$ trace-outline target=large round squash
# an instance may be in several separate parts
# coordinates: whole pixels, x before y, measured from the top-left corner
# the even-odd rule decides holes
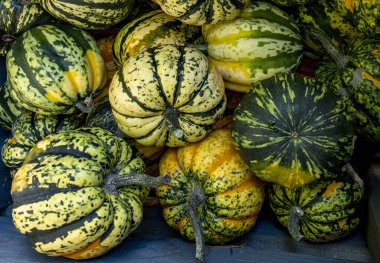
[[[253,226],[264,201],[264,184],[249,169],[239,155],[232,142],[229,129],[219,129],[212,132],[203,140],[183,147],[170,148],[160,160],[160,176],[168,174],[171,178],[171,184],[156,188],[156,194],[163,209],[163,215],[168,225],[179,231],[182,236],[190,240],[197,239],[198,223],[200,227],[200,234],[204,236],[206,242],[212,244],[222,244],[232,240],[248,232]],[[194,226],[194,220],[198,221]]]
[[[149,145],[174,147],[201,140],[212,128],[215,122],[221,118],[226,106],[226,99],[223,80],[213,64],[208,62],[207,57],[194,48],[171,45],[159,45],[129,57],[123,66],[114,77],[111,83],[109,94],[109,98],[119,129],[142,145],[151,146]]]
[[[27,31],[16,40],[7,54],[7,70],[11,96],[22,106],[31,111],[47,115],[69,114],[73,112],[76,106],[86,111],[86,105],[90,104],[91,98],[101,91],[105,84],[107,79],[105,64],[95,40],[87,32],[68,25],[41,25]]]
[[[36,251],[51,256],[62,256],[74,259],[82,259],[91,258],[102,255],[123,241],[129,233],[138,226],[142,218],[142,202],[147,196],[149,188],[132,185],[121,186],[120,182],[128,177],[133,178],[135,173],[142,173],[144,169],[143,161],[134,155],[129,145],[123,140],[100,128],[82,128],[75,131],[68,131],[50,135],[36,144],[30,152],[24,164],[17,172],[13,181],[11,192],[14,203],[12,214],[14,224],[20,232],[27,235],[29,241]]]
[[[184,1],[182,0],[152,0],[160,5],[163,11],[169,15],[174,17],[178,19],[184,23],[194,25],[215,24],[233,19],[240,13],[244,6],[248,4],[249,0],[211,0],[207,1],[191,0]]]
[[[236,109],[233,118],[232,137],[243,158],[257,176],[263,180],[276,183],[289,188],[298,187],[316,180],[336,176],[336,174],[350,158],[353,150],[353,127],[352,122],[347,113],[347,107],[339,97],[326,87],[319,84],[313,79],[298,75],[290,74],[288,75],[279,75],[263,81],[254,86],[246,95]]]
[[[208,25],[203,27],[203,33],[207,46],[208,57],[215,64],[225,80],[226,88],[242,92],[247,92],[252,83],[268,78],[278,73],[285,73],[289,72],[297,66],[301,60],[303,49],[299,28],[286,13],[277,7],[268,3],[258,1],[251,3],[242,11],[238,17],[231,21],[214,25]]]

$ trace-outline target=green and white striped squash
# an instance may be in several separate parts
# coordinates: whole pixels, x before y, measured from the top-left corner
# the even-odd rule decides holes
[[[7,130],[11,130],[13,124],[17,117],[21,115],[21,113],[25,111],[25,109],[21,106],[10,96],[9,91],[9,86],[7,81],[1,86],[0,87],[0,126],[5,129]]]
[[[15,171],[22,165],[29,151],[36,143],[50,134],[64,131],[73,130],[80,127],[84,121],[82,117],[70,115],[47,116],[28,111],[24,111],[16,120],[13,125],[11,137],[7,139],[3,145],[1,154],[3,163],[11,170],[11,174],[13,175]]]
[[[305,186],[293,189],[282,187],[276,184],[269,184],[268,188],[269,204],[276,216],[279,222],[284,226],[288,228],[289,232],[294,239],[298,241],[305,239],[312,242],[320,243],[335,240],[343,237],[351,233],[358,225],[361,219],[361,213],[362,200],[364,193],[364,185],[362,181],[355,172],[354,178],[349,174],[341,172],[339,176],[335,179],[325,180],[318,181]]]
[[[131,11],[135,1],[133,0],[74,0],[76,1],[68,0],[39,0],[39,2],[45,10],[55,17],[66,22],[67,23],[79,28],[87,30],[96,30],[109,28],[117,24],[127,17]]]
[[[232,127],[232,138],[243,159],[254,173],[264,181],[273,182],[289,188],[302,186],[318,179],[323,179],[336,176],[336,171],[341,169],[350,158],[353,150],[353,128],[352,121],[347,113],[346,105],[330,90],[324,86],[318,84],[314,79],[293,74],[273,76],[257,84],[248,92],[235,110]]]
[[[297,67],[301,59],[303,46],[298,26],[292,20],[288,15],[277,7],[271,4],[263,2],[253,2],[243,10],[237,18],[231,21],[214,25],[208,25],[203,27],[203,33],[207,46],[208,57],[215,64],[222,75],[225,81],[226,88],[237,91],[243,92],[247,92],[252,83],[268,78],[278,73],[286,73]]]
[[[206,56],[194,48],[171,45],[159,45],[129,57],[112,80],[109,92],[109,98],[115,118],[121,131],[141,144],[147,146],[164,146],[175,147],[184,145],[190,142],[198,141],[205,137],[211,130],[213,126],[222,116],[226,107],[226,98],[223,80],[215,66],[207,60]]]
[[[184,1],[182,0],[152,0],[159,4],[162,10],[169,15],[174,17],[187,24],[196,25],[200,26],[206,24],[215,24],[230,20],[235,18],[241,11],[251,0],[211,0],[207,1],[191,0]]]
[[[100,128],[81,128],[75,131],[68,131],[49,135],[35,145],[30,152],[24,164],[17,172],[12,184],[11,194],[14,202],[12,213],[13,222],[20,232],[27,235],[29,241],[36,251],[51,256],[62,256],[73,259],[84,259],[96,257],[105,253],[123,241],[139,224],[142,218],[142,202],[147,196],[149,188],[132,185],[121,186],[116,190],[108,187],[114,183],[118,186],[117,179],[124,176],[144,172],[144,163],[139,157],[135,157],[130,146],[123,140]]]
[[[105,64],[95,40],[87,32],[68,25],[41,25],[27,31],[16,40],[7,54],[7,70],[11,96],[23,107],[34,112],[46,115],[71,114],[77,106],[85,111],[90,110],[83,106],[89,105],[94,97],[102,91],[107,79]]]
[[[52,18],[39,4],[32,1],[10,0],[2,0],[0,3],[0,55],[5,55],[16,37],[23,33],[25,31],[35,26],[46,23]]]
[[[160,44],[173,44],[178,45],[184,42],[195,44],[201,43],[202,39],[201,28],[196,26],[188,25],[181,22],[173,17],[168,15],[161,10],[155,10],[135,19],[127,24],[120,30],[115,39],[113,46],[113,54],[115,63],[119,68],[123,65],[126,59],[136,53],[148,48],[156,46]]]

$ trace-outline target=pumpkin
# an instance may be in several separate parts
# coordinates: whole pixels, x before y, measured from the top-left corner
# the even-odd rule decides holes
[[[283,74],[263,81],[254,86],[245,96],[236,109],[233,117],[232,132],[233,140],[243,159],[254,173],[264,181],[273,182],[288,188],[299,187],[319,179],[331,178],[336,176],[336,171],[341,169],[350,158],[353,150],[353,127],[351,118],[348,116],[346,103],[325,86],[319,85],[314,79],[294,74]]]
[[[169,15],[172,16],[186,24],[196,25],[200,26],[206,24],[216,24],[221,22],[228,21],[235,18],[241,11],[251,0],[216,0],[206,1],[190,0],[186,1],[180,0],[152,0],[159,4],[162,10]]]
[[[361,38],[349,40],[338,49],[322,31],[313,30],[312,31],[323,44],[326,51],[331,57],[324,60],[316,71],[317,79],[322,83],[330,83],[331,88],[344,99],[348,102],[355,124],[355,132],[362,137],[372,141],[380,141],[380,66],[380,40],[377,38]]]
[[[168,149],[159,162],[160,176],[169,175],[172,183],[156,188],[156,194],[163,209],[163,216],[169,226],[179,231],[184,238],[191,240],[196,240],[197,246],[196,258],[201,259],[203,254],[202,241],[202,236],[207,244],[224,244],[248,232],[253,226],[264,201],[264,185],[262,181],[255,177],[240,157],[232,142],[229,129],[219,129],[214,131],[201,141],[181,147]]]
[[[158,45],[158,46],[145,50],[128,58],[123,66],[114,77],[111,83],[109,94],[109,98],[119,129],[128,136],[134,139],[140,144],[147,146],[165,146],[174,147],[201,140],[210,132],[215,122],[221,118],[226,107],[226,99],[223,80],[213,64],[208,62],[207,57],[192,47],[183,47],[172,45]]]
[[[353,231],[358,225],[361,218],[360,209],[364,192],[364,185],[362,181],[349,164],[343,168],[347,171],[341,173],[336,179],[323,180],[315,182],[305,186],[293,189],[282,187],[276,184],[270,184],[268,188],[269,202],[271,208],[274,212],[279,222],[284,226],[288,228],[289,232],[294,239],[298,241],[305,239],[312,242],[320,243],[335,240],[344,237]]]
[[[7,70],[11,96],[23,107],[34,112],[46,115],[71,114],[77,106],[85,112],[89,112],[92,99],[101,91],[107,80],[105,65],[95,40],[86,32],[68,25],[41,25],[27,31],[16,40],[7,54]]]
[[[27,235],[29,241],[36,251],[51,256],[62,256],[73,259],[84,259],[96,257],[105,253],[123,241],[139,224],[142,218],[142,202],[148,194],[149,188],[136,185],[145,176],[140,174],[144,169],[144,162],[138,157],[134,156],[132,149],[125,141],[100,128],[81,128],[74,131],[68,131],[49,135],[35,145],[29,153],[24,164],[17,172],[12,184],[11,194],[14,202],[12,213],[13,222],[20,232]]]
[[[202,36],[200,27],[184,24],[173,17],[168,15],[161,10],[155,10],[135,19],[127,24],[120,30],[115,39],[113,46],[114,61],[119,68],[123,65],[127,58],[138,52],[140,52],[144,49],[156,46],[160,44],[173,44],[178,45],[184,42],[191,43],[196,43],[201,42]]]
[[[0,35],[2,36],[0,39],[0,55],[5,55],[11,45],[15,39],[17,37],[25,31],[35,26],[45,23],[49,22],[51,17],[39,4],[32,1],[8,0],[2,0],[0,3]]]
[[[275,6],[268,3],[258,1],[250,3],[240,14],[236,19],[224,23],[213,25],[208,25],[203,27],[203,33],[207,46],[208,57],[215,64],[222,75],[225,81],[226,88],[242,92],[247,92],[252,83],[268,78],[278,73],[286,73],[298,66],[302,56],[302,43],[300,33],[298,27],[286,13]]]
[[[81,0],[72,1],[62,0],[38,0],[42,7],[55,17],[79,28],[88,30],[91,29],[105,29],[117,24],[128,16],[134,4],[134,0]]]
[[[12,128],[12,135],[4,142],[2,149],[2,160],[7,167],[11,169],[11,174],[13,175],[15,171],[22,165],[29,151],[36,143],[50,134],[62,131],[72,130],[78,128],[83,122],[83,117],[78,117],[74,115],[69,115],[47,116],[28,111],[24,111],[16,120]]]
[[[10,130],[15,120],[25,109],[21,106],[10,96],[9,91],[9,86],[7,81],[2,85],[0,87],[0,126],[6,130]]]

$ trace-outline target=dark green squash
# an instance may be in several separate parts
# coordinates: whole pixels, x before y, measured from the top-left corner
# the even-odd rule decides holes
[[[288,75],[279,75],[263,81],[252,88],[246,95],[235,110],[232,127],[232,135],[234,142],[242,157],[256,175],[263,180],[276,183],[289,188],[302,186],[316,180],[336,176],[335,172],[340,169],[350,159],[353,148],[353,131],[352,122],[347,113],[346,106],[342,100],[325,86],[320,85],[313,79],[293,74]]]
[[[10,96],[9,91],[9,86],[7,81],[1,86],[0,87],[0,126],[5,129],[10,131],[14,122],[20,114],[26,110],[21,106]]]

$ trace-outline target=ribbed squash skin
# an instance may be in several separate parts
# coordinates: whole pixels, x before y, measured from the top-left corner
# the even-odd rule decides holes
[[[353,180],[348,174],[344,174],[333,180],[322,180],[303,187],[291,189],[274,184],[270,184],[268,187],[269,203],[278,220],[284,226],[287,228],[290,208],[294,206],[301,208],[304,214],[299,223],[298,228],[301,234],[308,240],[316,243],[331,241],[345,236],[352,232],[358,225],[361,219],[360,210],[361,202],[364,192],[363,184]]]
[[[160,44],[173,44],[178,45],[184,42],[191,43],[196,43],[201,42],[202,37],[200,27],[184,24],[173,17],[168,15],[161,10],[155,10],[135,19],[127,24],[120,30],[115,39],[113,46],[113,54],[115,63],[119,68],[123,65],[127,58],[138,52],[140,52],[144,49],[156,46]]]
[[[301,186],[316,180],[336,176],[334,172],[341,169],[351,156],[352,152],[353,129],[351,120],[347,115],[346,105],[333,92],[317,83],[312,79],[292,74],[287,75],[279,75],[263,81],[254,86],[245,96],[235,111],[233,120],[232,135],[234,142],[242,157],[256,175],[263,180],[276,183],[289,188]]]
[[[310,2],[312,2],[315,0],[270,0],[271,3],[282,6],[291,6],[302,5],[306,4]]]
[[[88,30],[91,29],[105,29],[117,24],[127,17],[132,9],[135,0],[77,0],[73,1],[69,0],[39,0],[39,2],[43,7],[46,10],[52,15],[76,27]]]
[[[206,243],[221,244],[230,241],[249,231],[253,226],[264,201],[264,184],[251,173],[233,146],[229,129],[219,129],[212,132],[202,141],[177,148],[170,148],[160,160],[160,175],[168,174],[171,178],[171,184],[156,188],[156,194],[163,208],[163,215],[168,225],[179,231],[182,236],[190,240],[194,240],[194,232],[189,218],[187,202],[191,191],[195,185],[202,189],[205,196],[204,204],[198,206],[199,220]]]
[[[18,104],[10,95],[9,92],[9,86],[7,81],[1,86],[0,87],[0,126],[5,129],[10,131],[15,120],[25,109],[19,105]]]
[[[174,147],[201,140],[212,128],[215,122],[221,118],[226,106],[226,99],[223,80],[213,64],[209,63],[205,55],[193,48],[170,45],[160,45],[136,54],[130,57],[114,77],[110,87],[109,98],[119,129],[142,145],[151,146],[165,146]],[[183,132],[182,138],[175,137],[169,129],[168,118],[169,111],[173,113]]]
[[[348,101],[353,118],[355,122],[355,132],[372,141],[380,141],[380,48],[380,40],[376,38],[360,38],[349,41],[341,46],[341,51],[350,58],[344,68],[340,68],[335,62],[330,59],[322,62],[316,71],[317,79],[322,83],[330,83],[331,88],[338,94]]]
[[[163,11],[169,15],[175,17],[184,23],[194,25],[215,24],[233,19],[234,19],[249,2],[249,0],[215,0],[207,1],[189,0],[185,1],[181,0],[152,0],[160,5]]]
[[[206,26],[203,27],[203,34],[207,45],[208,57],[215,64],[225,80],[226,88],[242,92],[247,92],[252,83],[268,78],[276,74],[289,72],[299,64],[302,56],[302,46],[300,33],[298,27],[287,14],[272,4],[257,1],[252,3],[243,10],[237,18],[229,22]]]
[[[143,161],[139,158],[134,156],[132,150],[125,141],[100,128],[82,128],[75,131],[69,131],[50,135],[35,145],[29,154],[26,163],[18,170],[13,181],[11,193],[14,203],[12,214],[14,224],[20,232],[27,235],[30,242],[36,251],[51,256],[62,256],[74,259],[80,259],[91,258],[102,255],[124,240],[127,235],[139,225],[142,217],[142,202],[148,194],[148,189],[133,185],[118,188],[118,196],[108,194],[103,187],[103,183],[108,175],[112,172],[127,173],[141,173],[144,169]]]
[[[105,84],[107,79],[105,65],[95,40],[86,32],[68,25],[42,25],[31,29],[26,32],[16,40],[7,54],[7,70],[11,96],[22,106],[29,110],[46,115],[71,114],[75,108],[75,104],[86,99],[88,97],[94,97],[101,91]]]
[[[0,39],[0,55],[5,55],[10,46],[13,41],[9,38],[9,42],[2,38],[6,35],[11,38],[15,38],[16,36],[33,27],[39,25],[48,21],[51,17],[39,4],[28,1],[12,0],[2,0],[0,3],[0,35],[2,36]]]
[[[83,118],[72,115],[46,116],[28,111],[24,111],[15,122],[12,128],[12,136],[5,141],[2,148],[2,159],[5,165],[12,170],[17,170],[23,163],[29,151],[36,143],[50,134],[64,131],[73,130],[81,126],[83,122]]]

